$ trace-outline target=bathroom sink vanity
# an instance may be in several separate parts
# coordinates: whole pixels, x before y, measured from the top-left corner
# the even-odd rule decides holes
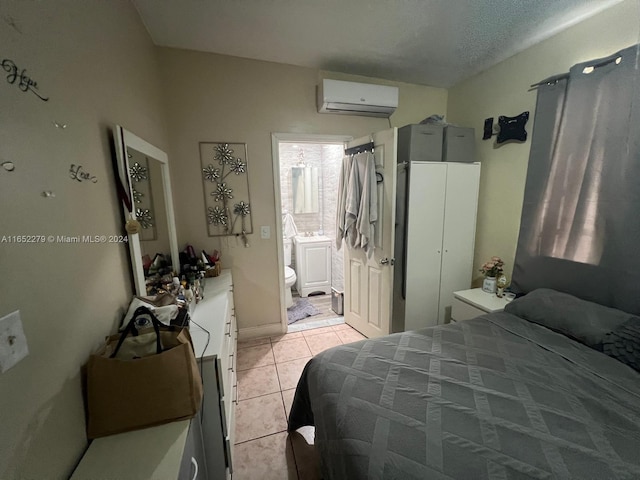
[[[297,276],[296,289],[301,297],[305,297],[312,293],[322,292],[329,295],[331,288],[331,238],[324,236],[295,236],[296,260],[296,272]]]

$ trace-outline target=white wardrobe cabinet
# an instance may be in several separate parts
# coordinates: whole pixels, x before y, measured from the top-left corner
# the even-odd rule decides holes
[[[474,249],[480,170],[480,163],[420,162],[410,162],[409,201],[412,208],[408,208],[406,248],[407,259],[415,259],[406,263],[406,297],[404,330],[408,330],[446,323],[450,320],[454,291],[468,289],[471,284]]]

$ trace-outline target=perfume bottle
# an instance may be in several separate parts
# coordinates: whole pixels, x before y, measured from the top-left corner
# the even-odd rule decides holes
[[[184,290],[184,297],[187,303],[191,303],[194,299],[194,294],[190,284],[187,284]]]
[[[503,274],[499,276],[496,282],[496,296],[500,298],[504,297],[504,290],[506,287],[508,282],[506,276]]]

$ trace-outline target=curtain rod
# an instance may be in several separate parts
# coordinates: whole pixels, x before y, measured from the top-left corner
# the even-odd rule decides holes
[[[552,76],[531,85],[530,86],[531,89],[544,85],[552,84],[556,83],[561,80],[569,78],[569,73],[567,72],[568,73],[559,74]]]
[[[370,142],[365,144],[345,149],[344,153],[346,154],[344,155],[352,155],[368,151],[373,151],[374,147],[374,142]]]
[[[592,70],[608,65],[613,62],[620,63],[621,57],[624,50],[621,51],[607,57],[592,60],[578,65],[584,65]],[[547,78],[531,85],[532,89],[542,85],[553,84],[563,79],[569,78],[570,74],[569,72],[566,73],[558,74]],[[591,73],[586,71],[582,73]]]

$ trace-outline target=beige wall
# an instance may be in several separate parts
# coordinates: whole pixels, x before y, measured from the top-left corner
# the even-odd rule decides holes
[[[472,126],[476,129],[478,159],[482,164],[474,269],[474,277],[479,277],[478,267],[493,255],[501,256],[506,261],[506,272],[510,280],[516,248],[535,108],[536,91],[529,91],[530,85],[551,75],[568,71],[571,66],[579,62],[608,55],[623,48],[638,42],[640,11],[638,0],[626,1],[551,38],[450,89],[448,105],[448,121],[467,126]],[[523,144],[505,144],[499,147],[495,147],[495,137],[491,140],[481,140],[484,119],[492,116],[496,122],[499,115],[514,116],[528,110],[531,118],[527,124],[528,140]]]
[[[128,0],[90,0],[22,1],[0,0],[0,40],[2,58],[9,58],[36,80],[41,93],[51,99],[46,103],[6,82],[4,71],[0,79],[0,159],[14,161],[16,168],[11,174],[0,168],[0,236],[33,234],[52,235],[105,235],[121,233],[122,229],[111,158],[110,127],[117,122],[161,148],[167,147],[154,48],[134,8]],[[85,450],[86,441],[79,369],[104,336],[113,331],[132,291],[126,244],[1,244],[0,249],[0,317],[20,309],[30,353],[26,359],[0,376],[0,479],[66,479]],[[79,164],[98,179],[98,183],[78,182],[69,177],[70,164]],[[43,190],[52,190],[56,197],[47,199],[41,196]],[[67,124],[64,130],[55,128],[53,122]]]
[[[198,148],[198,141],[247,142],[254,231],[267,224],[275,234],[275,207],[271,147],[271,132],[331,134],[360,136],[389,127],[386,119],[316,114],[315,87],[321,78],[372,80],[295,67],[171,49],[155,49],[129,0],[58,0],[54,2],[0,1],[0,43],[3,57],[13,60],[38,82],[41,93],[51,98],[46,103],[0,78],[0,159],[15,162],[15,172],[0,171],[0,235],[110,235],[123,231],[111,163],[110,127],[117,123],[170,153],[180,246],[190,241],[197,249],[222,249],[224,266],[233,267],[239,323],[242,328],[279,324],[278,268],[275,235],[269,241],[250,234],[248,249],[234,239],[209,238],[206,233]],[[0,316],[20,309],[31,355],[0,377],[0,479],[66,479],[86,446],[79,368],[105,335],[113,331],[132,291],[126,246],[109,244],[1,244],[0,249]],[[636,0],[620,5],[453,88],[448,95],[443,89],[400,84],[400,107],[390,120],[394,127],[416,122],[433,113],[447,113],[450,120],[475,127],[479,136],[484,117],[533,111],[536,93],[526,91],[531,82],[566,69],[575,62],[607,54],[638,41],[638,9]],[[492,254],[502,255],[512,267],[529,145],[507,145],[495,150],[490,142],[479,142],[478,154],[483,163],[476,265]],[[79,164],[98,179],[98,183],[78,183],[68,177],[71,164]],[[40,196],[43,190],[55,191],[53,199]],[[53,121],[68,125],[64,130],[54,128]]]
[[[343,78],[373,82],[377,80],[332,74],[311,69],[183,50],[163,48],[159,50],[169,126],[171,172],[174,186],[179,249],[189,242],[198,250],[221,250],[223,267],[231,267],[234,275],[236,308],[240,330],[257,334],[265,331],[255,327],[278,326],[280,319],[277,249],[275,234],[276,213],[271,145],[271,133],[329,134],[361,136],[390,127],[388,119],[336,115],[318,114],[315,99],[316,86],[322,77]],[[207,236],[198,145],[202,141],[245,142],[248,147],[248,171],[254,234],[249,235],[249,249],[233,237],[216,238]],[[400,107],[391,118],[392,126],[398,126],[419,121],[431,114],[445,112],[448,93],[442,89],[379,81],[381,83],[398,85],[400,90]],[[260,239],[260,225],[271,226],[272,237],[267,240]]]

